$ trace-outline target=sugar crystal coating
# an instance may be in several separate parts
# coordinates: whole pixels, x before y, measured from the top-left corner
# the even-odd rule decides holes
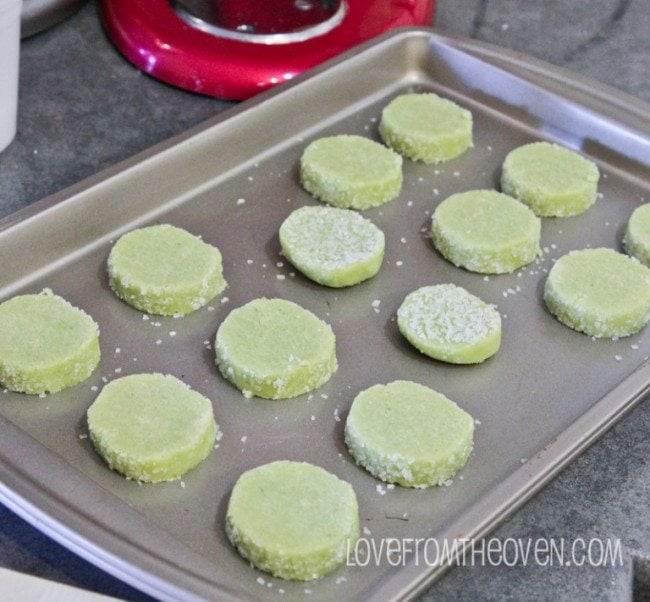
[[[429,164],[450,160],[460,155],[472,146],[472,116],[470,112],[451,101],[432,93],[413,93],[401,95],[394,99],[383,109],[379,129],[380,134],[385,143],[403,156]]]
[[[356,496],[351,486],[323,469],[305,462],[277,461],[249,470],[240,476],[234,487],[229,501],[226,518],[226,534],[241,555],[258,568],[280,578],[304,581],[316,579],[329,573],[346,562],[348,550],[353,549],[359,535],[359,512]]]
[[[317,139],[309,144],[302,155],[300,165],[300,177],[303,187],[315,197],[333,206],[362,210],[383,204],[396,198],[400,194],[402,183],[402,157],[389,149],[367,138],[353,135],[339,135]]]
[[[629,219],[624,239],[624,245],[628,254],[635,257],[646,266],[650,268],[650,202],[636,208]]]
[[[464,364],[478,363],[493,355],[499,349],[501,338],[501,319],[497,310],[462,288],[452,284],[422,287],[411,293],[405,298],[397,313],[399,330],[417,349],[430,357],[451,363]]]
[[[157,315],[183,315],[199,309],[224,290],[226,284],[222,272],[222,259],[219,250],[184,230],[167,224],[163,224],[134,230],[122,236],[113,247],[108,259],[109,284],[116,294],[127,303],[138,310]]]
[[[435,247],[449,261],[455,265],[474,272],[493,274],[509,273],[533,261],[540,252],[539,244],[541,229],[541,220],[523,204],[510,197],[492,190],[473,190],[452,195],[439,204],[432,217],[432,236]]]
[[[219,327],[215,342],[216,362],[221,374],[243,392],[246,397],[255,396],[270,399],[282,399],[298,396],[326,383],[338,368],[335,351],[335,337],[330,326],[309,311],[292,302],[281,299],[258,298],[232,311]]]
[[[384,254],[384,234],[371,222],[354,211],[331,207],[309,206],[298,209],[291,213],[283,223],[279,232],[280,241],[284,255],[297,269],[316,282],[332,287],[342,287],[356,284],[375,275],[381,266]]]
[[[564,324],[573,329],[595,337],[619,337],[631,335],[642,329],[650,318],[650,270],[635,259],[606,248],[598,248],[572,251],[558,260],[549,273],[544,290],[544,300],[549,310]]]
[[[213,447],[218,428],[214,420],[211,401],[172,376],[159,374],[136,374],[114,380],[105,386],[88,410],[87,417],[90,437],[96,449],[111,469],[118,471],[128,478],[145,482],[157,482],[177,479],[205,459]]]
[[[99,328],[91,317],[62,298],[46,288],[43,293],[16,296],[0,304],[0,380],[7,389],[34,394],[53,393],[82,382],[90,375],[100,361]]]
[[[599,172],[596,165],[575,152],[555,144],[544,142],[536,142],[519,147],[510,152],[504,161],[501,179],[501,187],[503,192],[518,199],[531,208],[536,215],[547,217],[565,217],[577,215],[587,210],[596,201]]]
[[[466,464],[473,447],[474,420],[469,414],[443,395],[427,387],[413,382],[397,380],[386,385],[376,385],[359,393],[353,402],[345,425],[345,440],[351,453],[358,463],[379,479],[406,487],[426,487],[445,483]]]

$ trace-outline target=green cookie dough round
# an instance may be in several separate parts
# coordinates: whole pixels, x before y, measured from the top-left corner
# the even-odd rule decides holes
[[[223,376],[241,390],[246,397],[256,396],[268,399],[283,399],[298,396],[326,383],[338,368],[335,352],[335,337],[330,326],[305,309],[294,303],[281,299],[260,298],[232,311],[222,323],[217,331],[215,345],[217,366]]]
[[[383,204],[396,198],[400,194],[402,183],[402,157],[391,150],[367,138],[353,135],[339,135],[315,140],[307,146],[301,158],[300,167],[300,176],[303,187],[315,197],[333,206],[363,210]]]
[[[527,207],[510,197],[491,190],[472,190],[451,195],[436,208],[432,220],[432,237],[435,246],[442,255],[453,264],[474,272],[492,274],[508,273],[533,261],[540,251],[539,245],[542,222]]]
[[[451,101],[432,93],[413,93],[399,96],[390,102],[383,110],[379,127],[380,134],[385,143],[400,154],[410,159],[423,161],[428,164],[450,160],[460,155],[472,146],[472,116],[470,112]]]
[[[99,328],[91,317],[47,289],[43,293],[17,296],[0,304],[0,380],[7,389],[33,394],[53,393],[81,382],[90,376],[100,360]]]
[[[250,470],[241,475],[233,488],[226,515],[226,534],[241,555],[258,568],[282,579],[306,581],[322,577],[346,562],[348,550],[354,546],[359,536],[359,514],[356,496],[351,486],[323,469],[305,462],[277,461]]]
[[[633,334],[642,329],[650,318],[650,270],[635,259],[605,248],[572,251],[558,260],[551,270],[545,283],[544,300],[549,310],[564,324],[573,329],[595,337],[620,337]]]
[[[577,153],[555,144],[544,142],[538,142],[522,146],[510,152],[504,161],[501,178],[501,187],[503,192],[518,199],[531,208],[536,215],[544,217],[567,217],[582,213],[596,201],[599,172],[597,166]]]
[[[222,272],[222,259],[219,250],[184,230],[167,224],[163,224],[134,230],[122,236],[113,247],[108,259],[109,284],[120,298],[138,310],[157,315],[187,314],[198,309],[224,290],[226,284]]]
[[[212,402],[173,376],[158,374],[137,374],[114,380],[105,386],[87,411],[87,418],[90,436],[97,451],[111,468],[131,479],[147,482],[157,482],[177,479],[205,459],[213,447],[218,427],[214,422]]]
[[[470,415],[440,393],[416,383],[398,380],[386,385],[376,385],[359,393],[353,402],[345,425],[345,441],[355,460],[377,478],[406,487],[426,487],[445,483],[466,464],[473,447],[474,420]]]
[[[398,326],[400,331],[410,343],[427,356],[450,363],[461,364],[479,363],[496,353],[500,347],[501,335],[501,319],[498,311],[464,289],[451,283],[419,288],[408,295],[403,302],[397,313]]]
[[[650,268],[650,203],[646,203],[635,210],[629,220],[624,239],[624,243],[626,251]]]
[[[332,287],[343,287],[356,284],[374,276],[378,271],[383,261],[385,241],[383,232],[370,221],[353,211],[339,208],[310,206],[294,210],[280,226],[279,236],[283,254],[300,271],[315,282]]]

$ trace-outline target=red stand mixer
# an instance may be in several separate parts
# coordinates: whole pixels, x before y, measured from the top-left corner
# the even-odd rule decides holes
[[[234,100],[244,99],[281,82],[291,79],[303,71],[390,29],[412,25],[432,25],[435,0],[102,0],[104,23],[109,36],[125,57],[139,68],[158,79],[194,92]]]

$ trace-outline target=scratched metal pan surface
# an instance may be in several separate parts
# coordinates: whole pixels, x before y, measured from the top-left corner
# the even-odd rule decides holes
[[[228,543],[222,525],[230,491],[241,472],[276,459],[314,462],[351,483],[357,493],[364,535],[378,544],[385,537],[449,539],[485,535],[646,394],[650,384],[650,330],[617,341],[592,339],[562,326],[543,308],[542,287],[553,261],[572,249],[601,246],[619,249],[627,218],[650,194],[650,107],[641,102],[542,63],[493,47],[418,29],[394,33],[338,59],[285,87],[272,91],[4,221],[0,230],[0,299],[48,287],[90,313],[101,326],[102,361],[86,383],[44,398],[0,392],[0,499],[40,529],[109,572],[162,599],[304,599],[395,599],[414,595],[442,571],[412,554],[397,568],[384,559],[377,565],[344,567],[318,582],[298,584],[267,577],[244,562]],[[318,136],[346,133],[376,138],[381,107],[398,94],[412,90],[437,92],[472,110],[475,126],[474,148],[456,160],[434,167],[405,161],[403,192],[397,200],[364,213],[386,232],[387,248],[383,267],[375,278],[347,290],[322,288],[300,276],[280,255],[277,229],[292,209],[315,202],[298,184],[298,160],[306,144]],[[438,255],[427,237],[432,210],[449,194],[471,188],[496,188],[504,155],[518,145],[540,139],[557,141],[594,159],[601,169],[600,198],[583,216],[542,220],[543,258],[511,275],[485,277],[455,268]],[[217,449],[180,482],[142,486],[109,470],[91,448],[84,413],[106,381],[145,370],[175,374],[213,401],[216,419],[224,433]],[[354,396],[368,385],[410,379],[441,391],[476,417],[475,449],[467,465],[451,485],[424,490],[388,489],[355,464],[342,441],[345,419]],[[211,346],[217,327],[233,308],[261,295],[294,300],[331,324],[337,336],[338,373],[312,395],[284,401],[247,400],[217,374]],[[111,243],[123,232],[160,221],[183,227],[222,249],[228,288],[221,299],[185,318],[148,318],[118,300],[108,287],[105,266]],[[503,317],[503,344],[497,355],[478,366],[451,366],[428,359],[411,348],[396,331],[395,313],[405,295],[419,286],[452,281],[498,307]]]

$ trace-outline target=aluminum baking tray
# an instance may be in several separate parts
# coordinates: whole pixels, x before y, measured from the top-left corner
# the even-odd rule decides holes
[[[650,329],[619,341],[595,340],[562,326],[546,311],[541,300],[543,282],[553,260],[572,249],[602,245],[620,249],[623,227],[634,208],[650,196],[650,107],[640,101],[529,58],[477,42],[441,36],[428,29],[411,29],[388,35],[113,168],[4,220],[0,227],[0,299],[48,287],[90,313],[101,326],[102,363],[88,381],[48,398],[0,392],[0,499],[35,526],[108,572],[162,599],[267,599],[283,593],[283,599],[398,599],[420,592],[443,568],[410,559],[404,566],[345,567],[317,582],[302,585],[269,578],[249,566],[228,544],[223,527],[225,509],[233,483],[244,470],[278,458],[311,461],[351,482],[357,493],[366,538],[444,538],[481,537],[521,504],[646,394],[650,385]],[[316,136],[351,132],[376,138],[379,111],[393,96],[408,90],[434,90],[472,110],[475,121],[475,147],[460,158],[437,167],[405,162],[405,184],[400,199],[365,213],[387,233],[385,265],[375,278],[347,290],[326,289],[296,275],[279,254],[278,227],[292,209],[315,201],[298,184],[297,166],[302,150]],[[520,144],[539,139],[554,140],[584,153],[599,164],[602,174],[598,203],[581,217],[543,220],[542,244],[546,251],[538,262],[511,275],[485,277],[454,268],[437,254],[427,237],[432,209],[451,192],[496,186],[504,154]],[[180,482],[142,486],[106,469],[86,436],[85,411],[105,381],[141,370],[175,374],[214,401],[215,416],[224,433],[218,449]],[[477,418],[475,451],[454,485],[423,490],[386,489],[352,461],[343,442],[344,421],[352,399],[362,388],[399,378],[414,380],[442,391]],[[339,371],[314,396],[282,401],[247,400],[216,373],[210,344],[219,324],[231,309],[262,295],[295,300],[332,324],[338,343]],[[222,299],[186,318],[149,318],[120,302],[108,288],[105,264],[112,242],[125,230],[163,221],[191,230],[222,250],[228,287]],[[449,366],[421,356],[400,338],[393,317],[404,296],[418,286],[453,281],[497,306],[504,317],[502,350],[480,366]]]

